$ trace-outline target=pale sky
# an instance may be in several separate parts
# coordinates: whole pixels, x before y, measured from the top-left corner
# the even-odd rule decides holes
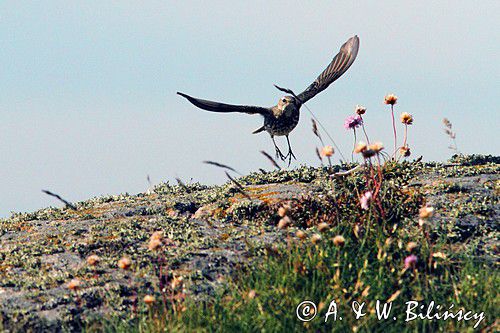
[[[274,152],[268,134],[251,135],[262,123],[261,117],[242,114],[217,114],[199,110],[174,93],[181,91],[198,97],[236,104],[274,105],[282,94],[273,87],[274,83],[299,91],[307,87],[326,66],[344,41],[356,34],[360,37],[360,52],[352,67],[333,85],[307,103],[325,125],[347,157],[352,146],[352,134],[343,129],[344,118],[352,113],[356,104],[367,106],[366,125],[371,138],[392,146],[390,114],[382,102],[386,93],[398,94],[397,115],[405,110],[416,118],[410,130],[409,143],[415,157],[423,155],[425,160],[444,160],[450,157],[449,142],[442,129],[442,117],[449,117],[456,131],[459,149],[463,152],[499,154],[497,143],[500,64],[499,1],[253,1],[4,1],[0,2],[0,216],[8,216],[11,211],[30,211],[50,205],[61,205],[40,191],[48,188],[73,202],[104,194],[135,193],[147,190],[146,174],[156,183],[182,178],[185,182],[221,183],[226,180],[221,170],[200,163],[208,159],[228,164],[244,173],[271,166],[258,151]],[[290,137],[299,164],[319,165],[313,149],[318,143],[311,132],[309,115],[303,107],[301,121]],[[285,138],[277,138],[285,150]]]

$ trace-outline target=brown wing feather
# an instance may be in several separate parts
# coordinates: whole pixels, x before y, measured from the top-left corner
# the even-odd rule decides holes
[[[219,112],[223,113],[234,112],[238,112],[250,114],[260,114],[265,115],[270,113],[269,109],[262,107],[255,106],[233,105],[195,98],[180,92],[176,93],[180,95],[185,98],[189,101],[194,105],[202,109],[213,112]]]
[[[315,95],[324,90],[344,73],[345,73],[355,60],[359,49],[359,37],[354,36],[344,43],[340,49],[339,53],[334,57],[328,66],[306,90],[297,96],[303,104],[304,103],[315,96]]]

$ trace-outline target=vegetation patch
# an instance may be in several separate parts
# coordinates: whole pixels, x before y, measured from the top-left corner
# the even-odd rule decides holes
[[[88,331],[216,331],[241,330],[245,331],[358,330],[464,330],[472,327],[470,322],[420,320],[405,323],[403,315],[406,301],[434,302],[486,313],[479,327],[492,329],[498,314],[498,164],[493,157],[461,157],[463,165],[455,158],[447,163],[387,162],[378,170],[377,164],[343,176],[335,176],[342,166],[259,172],[236,179],[242,190],[233,181],[218,187],[195,184],[160,185],[143,194],[97,198],[75,204],[78,210],[50,208],[27,214],[18,214],[0,221],[0,321],[3,328],[13,330],[82,329]],[[393,300],[394,312],[402,315],[397,321],[378,321],[374,315],[377,300]],[[296,307],[302,300],[313,300],[318,308],[317,319],[303,323],[296,316]],[[343,320],[323,322],[331,300],[336,300]],[[364,302],[369,315],[355,320],[350,307],[353,301]]]

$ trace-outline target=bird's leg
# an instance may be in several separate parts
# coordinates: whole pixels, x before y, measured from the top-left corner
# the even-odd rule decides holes
[[[289,162],[289,166],[291,163],[292,156],[296,161],[296,157],[293,152],[291,146],[288,135],[286,135],[288,146],[288,150],[289,148],[288,154],[285,156],[285,160],[288,156]]]
[[[283,154],[279,148],[276,143],[273,135],[271,135],[272,140],[275,147],[276,157],[277,158],[278,158],[284,161],[286,158]]]

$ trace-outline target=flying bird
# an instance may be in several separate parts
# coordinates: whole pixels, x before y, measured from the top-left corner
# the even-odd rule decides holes
[[[296,158],[292,151],[289,138],[290,132],[295,128],[299,121],[301,106],[326,88],[348,70],[356,58],[359,47],[359,39],[357,35],[347,40],[341,47],[339,52],[332,60],[323,72],[300,94],[291,96],[287,95],[279,99],[277,105],[271,107],[267,107],[228,104],[196,98],[180,92],[177,93],[199,108],[209,111],[223,113],[238,112],[250,114],[260,114],[264,119],[264,124],[252,133],[255,134],[265,131],[269,133],[273,142],[276,153],[276,157],[285,160],[289,158],[289,165],[292,157]],[[284,155],[276,144],[274,136],[286,136],[289,151],[287,155]],[[288,91],[286,90],[276,86],[279,90]]]

